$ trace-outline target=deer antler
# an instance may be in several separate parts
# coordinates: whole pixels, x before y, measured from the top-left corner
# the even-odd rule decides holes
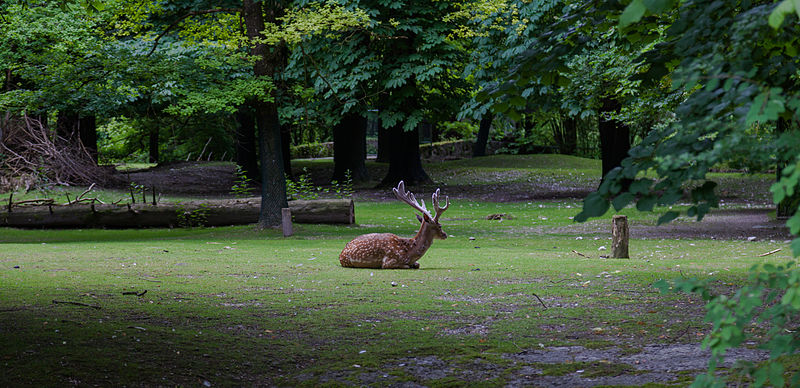
[[[438,188],[432,196],[432,200],[436,214],[432,221],[438,222],[440,216],[446,211],[449,206],[449,197],[445,195],[445,206],[440,208],[439,201],[439,195],[440,191]]]
[[[421,212],[425,215],[430,219],[434,219],[426,208],[424,202],[420,205],[417,201],[413,193],[409,192],[405,190],[404,182],[400,181],[397,188],[393,188],[394,193],[398,199],[406,203],[415,209]]]

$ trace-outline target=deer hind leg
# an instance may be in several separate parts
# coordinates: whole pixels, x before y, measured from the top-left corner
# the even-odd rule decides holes
[[[395,257],[391,257],[387,255],[382,259],[382,263],[381,268],[384,269],[408,269],[409,265],[401,262]]]

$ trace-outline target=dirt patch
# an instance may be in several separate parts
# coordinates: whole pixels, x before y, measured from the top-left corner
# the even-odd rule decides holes
[[[402,358],[387,363],[380,368],[363,368],[358,364],[344,370],[330,370],[316,377],[306,374],[298,376],[299,380],[306,382],[313,379],[320,383],[337,383],[349,385],[378,385],[395,387],[424,386],[437,382],[447,381],[453,384],[468,384],[489,381],[503,377],[507,386],[564,387],[610,385],[640,385],[650,383],[670,384],[681,381],[685,374],[694,375],[706,370],[711,351],[701,349],[700,344],[654,344],[644,346],[639,352],[633,353],[614,347],[602,349],[588,349],[581,346],[554,347],[522,351],[518,353],[500,355],[509,363],[498,363],[475,359],[467,362],[446,360],[434,355]],[[738,361],[758,362],[769,358],[768,351],[740,348],[728,351],[722,367],[730,368]],[[571,364],[574,369],[566,372],[554,373],[549,366]],[[410,376],[424,384],[406,382],[403,376]]]
[[[159,165],[148,169],[119,173],[123,180],[148,187],[155,187],[158,192],[173,194],[194,195],[209,197],[230,196],[231,189],[235,183],[235,165],[231,163],[217,162],[173,162]]]
[[[703,239],[759,241],[768,240],[785,241],[793,238],[785,224],[785,220],[775,220],[774,215],[775,208],[764,205],[754,207],[742,208],[716,209],[699,221],[685,217],[681,217],[667,224],[658,226],[651,222],[644,222],[633,220],[629,223],[630,239]],[[530,231],[540,233],[550,233],[581,236],[588,234],[608,234],[610,228],[607,220],[595,221],[544,230],[542,227],[533,227]]]

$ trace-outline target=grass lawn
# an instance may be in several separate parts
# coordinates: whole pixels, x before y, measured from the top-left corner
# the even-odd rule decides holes
[[[576,229],[571,219],[579,209],[578,199],[498,203],[462,199],[453,203],[441,222],[450,238],[435,242],[416,270],[381,270],[341,268],[337,256],[348,240],[360,234],[387,231],[410,237],[419,225],[407,204],[363,200],[356,203],[357,226],[296,225],[294,237],[282,238],[278,230],[258,231],[249,226],[185,229],[111,230],[0,230],[0,386],[128,385],[213,386],[248,385],[465,385],[548,385],[548,379],[567,375],[579,378],[631,375],[636,386],[650,378],[632,362],[588,360],[550,363],[529,355],[542,350],[572,346],[636,356],[653,344],[697,344],[708,331],[701,300],[689,295],[660,295],[650,284],[661,278],[713,275],[723,287],[740,282],[751,265],[764,262],[784,263],[791,258],[785,241],[640,238],[631,242],[631,259],[602,258],[610,249],[610,216],[590,222],[599,228]],[[439,173],[467,174],[470,180],[489,182],[483,168],[511,177],[517,162],[480,167],[452,161],[452,169],[433,169]],[[658,216],[625,209],[633,224],[652,225]],[[684,387],[696,372],[675,374],[659,381]],[[508,213],[514,219],[486,220],[487,214]],[[757,255],[780,248],[780,252],[762,258]]]

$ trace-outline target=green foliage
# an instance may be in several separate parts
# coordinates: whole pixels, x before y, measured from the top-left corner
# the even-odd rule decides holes
[[[440,137],[443,141],[448,140],[472,140],[478,129],[474,123],[463,121],[446,121],[444,122],[440,122],[436,124],[439,128]]]
[[[253,195],[253,183],[252,179],[248,178],[243,168],[237,164],[236,167],[234,184],[231,188],[231,194],[235,195],[238,198],[242,198],[249,197]]]
[[[328,197],[345,198],[352,197],[354,192],[353,181],[349,169],[345,173],[345,180],[341,182],[333,180],[330,187],[322,187],[314,184],[311,178],[310,172],[304,166],[303,171],[295,180],[287,179],[286,182],[287,200],[312,200],[320,198],[322,196]]]
[[[728,349],[740,346],[746,341],[750,343],[756,342],[760,348],[770,351],[769,361],[758,364],[746,363],[742,370],[753,379],[753,385],[759,387],[769,385],[780,387],[785,385],[783,365],[778,361],[781,356],[795,354],[800,348],[800,337],[797,333],[795,320],[800,312],[800,268],[795,261],[782,265],[767,264],[752,266],[746,284],[731,295],[719,294],[715,293],[713,284],[706,280],[692,279],[679,279],[672,282],[660,281],[654,285],[663,292],[683,292],[699,294],[706,302],[706,321],[713,323],[713,329],[702,343],[712,351],[707,374],[698,376],[693,385],[694,387],[723,386],[715,372],[716,367],[721,364]],[[753,334],[757,330],[756,325],[766,326],[766,333],[757,336]],[[795,374],[791,379],[791,385],[796,386],[800,380],[800,374]]]
[[[305,143],[307,144],[293,145],[291,147],[291,157],[304,159],[307,158],[312,158],[333,157],[333,143]]]
[[[337,197],[341,198],[345,198],[352,197],[355,191],[353,185],[352,175],[349,169],[345,171],[345,179],[342,183],[336,180],[331,181],[331,187],[330,191]]]
[[[178,226],[185,228],[201,227],[206,224],[209,212],[209,208],[207,204],[200,204],[196,209],[188,210],[182,205],[178,206],[176,210],[177,220]]]
[[[296,180],[286,179],[286,186],[287,200],[294,200],[298,199],[307,200],[311,200],[319,198],[320,193],[322,189],[314,185],[311,179],[310,175],[306,169],[304,169],[302,174],[299,175]]]

